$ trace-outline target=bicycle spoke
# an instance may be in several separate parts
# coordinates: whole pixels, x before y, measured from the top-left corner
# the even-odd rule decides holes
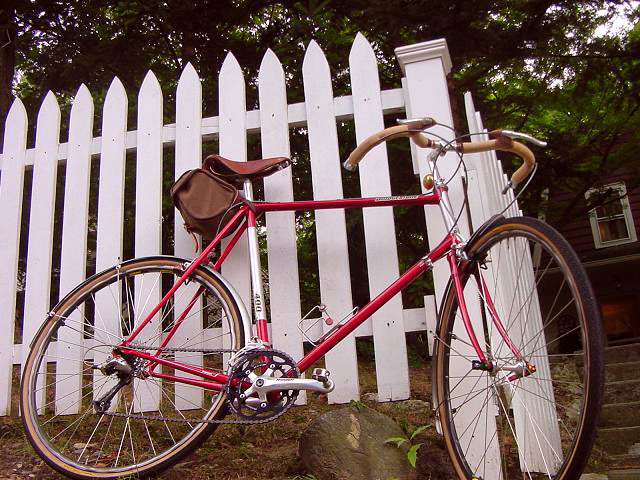
[[[96,432],[101,422],[105,415],[101,415],[98,420],[89,438],[85,444],[81,452],[76,461],[79,462],[86,450]]]
[[[521,449],[520,443],[518,442],[518,438],[516,434],[515,429],[513,426],[509,417],[509,412],[506,408],[498,392],[496,386],[492,384],[492,387],[501,407],[502,407],[503,412],[511,431],[511,433],[517,445],[518,449]],[[527,475],[528,475],[530,480],[532,479],[529,468],[528,469],[526,462],[526,458],[524,462],[525,463],[525,467]]]

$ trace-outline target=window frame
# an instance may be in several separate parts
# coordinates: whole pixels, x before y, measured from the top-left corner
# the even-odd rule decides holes
[[[589,189],[585,194],[585,199],[589,199],[593,194],[603,192],[609,189],[616,190],[619,194],[622,210],[622,215],[625,221],[628,234],[628,238],[606,241],[602,241],[600,234],[599,221],[596,212],[596,208],[589,210],[589,219],[594,241],[595,248],[599,249],[636,242],[637,238],[633,217],[629,202],[625,182],[615,182],[599,187]],[[605,220],[612,217],[603,217],[600,221]]]

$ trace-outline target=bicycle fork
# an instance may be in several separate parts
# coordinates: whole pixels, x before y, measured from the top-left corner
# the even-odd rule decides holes
[[[459,262],[469,262],[464,247],[468,244],[460,235],[457,221],[449,197],[447,183],[440,174],[437,164],[437,159],[446,153],[446,147],[441,144],[440,148],[436,148],[430,152],[427,158],[431,178],[426,181],[429,176],[425,177],[425,184],[431,184],[440,198],[438,205],[445,225],[451,238],[451,248],[447,255],[450,270],[460,311],[465,328],[478,359],[472,362],[472,369],[487,371],[494,376],[501,371],[512,372],[507,379],[511,381],[535,373],[537,367],[525,360],[520,352],[510,338],[497,312],[486,284],[479,268],[472,272],[476,280],[481,303],[480,309],[483,321],[485,344],[490,355],[488,357],[482,349],[475,332],[467,308],[460,273]],[[490,341],[488,337],[485,306],[489,312],[492,322],[507,345],[517,360],[514,364],[499,365],[491,358]],[[434,266],[431,262],[428,266],[430,271]],[[431,258],[430,253],[426,258]]]

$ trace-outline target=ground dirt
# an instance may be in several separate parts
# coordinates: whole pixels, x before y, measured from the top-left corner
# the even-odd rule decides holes
[[[166,480],[207,480],[238,479],[242,480],[265,479],[312,480],[316,479],[302,468],[298,453],[298,439],[309,423],[321,414],[346,405],[329,405],[325,396],[308,394],[308,405],[294,407],[283,416],[269,424],[250,427],[235,425],[221,426],[203,446],[173,468],[155,478]],[[26,438],[19,418],[15,416],[9,417],[0,417],[0,479],[26,479],[59,480],[65,478],[52,470],[36,455]],[[372,345],[358,343],[360,384],[363,404],[393,418],[408,436],[419,426],[432,424],[433,420],[430,409],[411,401],[379,403],[373,399],[371,394],[377,391]],[[415,473],[412,480],[445,480],[455,478],[443,440],[433,428],[429,428],[414,438],[413,443],[423,443],[419,450]],[[412,398],[431,403],[430,361],[410,351],[409,360]],[[604,460],[597,450],[593,456],[602,469]],[[354,402],[351,407],[359,408],[361,402]],[[18,412],[17,404],[12,411]]]

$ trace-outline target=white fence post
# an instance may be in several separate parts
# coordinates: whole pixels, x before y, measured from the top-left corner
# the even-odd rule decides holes
[[[413,117],[432,117],[441,124],[453,126],[453,122],[447,85],[446,76],[451,71],[451,61],[445,39],[441,39],[396,49],[396,55],[406,79],[405,84],[407,101],[411,106],[411,112]],[[484,410],[493,411],[493,405],[489,405],[479,395],[465,403],[469,408],[460,410],[455,417],[455,423],[458,431],[463,432],[461,441],[471,440],[471,436],[492,438],[496,431],[495,419],[488,413],[486,418],[493,421],[475,423],[477,428],[465,428],[476,420],[476,414]],[[450,153],[438,160],[438,167],[443,178],[451,179],[448,184],[450,199],[455,213],[461,212],[458,224],[463,235],[469,235],[469,230],[465,212],[461,210],[463,204],[464,194],[460,171],[456,172],[458,161],[457,155]],[[437,242],[446,236],[448,232],[437,206],[426,206],[425,210],[431,249],[435,247]],[[496,443],[489,445],[487,451],[469,451],[468,458],[471,463],[479,463],[485,454],[489,462],[486,471],[486,478],[500,478],[499,452]],[[440,303],[450,276],[446,261],[436,262],[433,273],[436,297]],[[479,304],[474,294],[475,287],[471,285],[465,289],[468,309],[476,331],[481,331]],[[470,370],[469,362],[463,358],[458,361],[451,361],[450,373],[461,378]],[[418,163],[421,179],[427,171],[426,156],[423,150],[418,149]],[[451,130],[439,126],[429,130],[448,140],[454,138]],[[457,392],[472,391],[475,384],[472,377],[457,385]],[[462,338],[468,338],[462,322],[456,322],[455,334]],[[462,344],[460,354],[472,357],[476,353],[469,347]],[[469,348],[468,352],[464,351],[464,347]]]
[[[12,388],[14,334],[16,313],[16,300],[19,246],[21,222],[24,170],[28,121],[24,105],[16,97],[8,114],[4,135],[2,173],[0,180],[0,217],[2,224],[0,231],[0,253],[4,261],[4,267],[0,269],[0,326],[5,334],[0,336],[0,364],[3,368],[0,374],[0,417],[10,413]]]
[[[58,145],[60,115],[53,95],[47,97],[38,120],[37,148],[26,150],[27,117],[19,100],[15,101],[7,121],[0,188],[0,254],[14,267],[0,270],[0,322],[9,324],[9,334],[0,341],[0,362],[20,364],[30,340],[48,312],[55,166],[66,159],[65,209],[74,208],[74,215],[64,215],[61,270],[61,296],[84,279],[86,256],[86,230],[91,156],[100,156],[100,174],[96,263],[98,272],[117,263],[122,255],[123,207],[126,152],[137,152],[135,256],[161,253],[162,147],[175,145],[175,177],[202,164],[202,142],[219,137],[221,154],[233,160],[247,161],[247,135],[261,132],[262,156],[290,156],[289,129],[301,127],[308,130],[314,199],[331,199],[343,197],[336,122],[354,119],[357,141],[384,127],[383,115],[408,110],[407,116],[432,116],[444,123],[452,123],[445,77],[450,64],[444,40],[399,48],[396,52],[405,76],[402,89],[380,91],[376,60],[371,46],[361,34],[356,37],[350,56],[352,95],[334,98],[328,62],[319,46],[312,40],[303,63],[305,102],[287,105],[285,79],[281,64],[273,52],[266,52],[259,73],[260,110],[246,112],[245,81],[235,56],[227,55],[219,78],[220,116],[202,119],[201,81],[190,63],[181,74],[176,97],[176,124],[162,125],[162,92],[151,71],[140,88],[137,131],[127,132],[127,96],[120,81],[114,78],[104,104],[102,137],[91,138],[93,103],[86,87],[81,87],[73,103],[69,143]],[[422,330],[435,316],[425,319],[425,312],[433,312],[433,296],[425,297],[425,309],[403,309],[399,294],[328,356],[325,363],[338,387],[330,396],[330,402],[344,402],[359,398],[355,336],[374,336],[379,400],[407,399],[409,390],[404,332]],[[294,215],[291,211],[267,214],[273,344],[298,359],[303,355],[302,337],[295,325],[301,316]],[[352,309],[352,302],[344,210],[316,211],[321,298],[336,321]],[[399,275],[392,208],[376,208],[363,212],[370,292],[372,297]],[[27,274],[27,303],[22,346],[13,345],[18,247],[24,168],[34,163],[34,191],[32,202]],[[390,196],[386,150],[382,145],[370,153],[359,169],[361,189],[364,196]],[[124,319],[98,313],[113,308],[113,299],[96,297],[96,341],[111,344]],[[265,199],[271,202],[293,200],[292,168],[265,178]],[[222,269],[251,308],[249,274],[242,253],[236,253]],[[175,255],[191,259],[194,255],[192,238],[184,231],[180,214],[175,211]],[[180,328],[171,345],[204,336],[202,318]],[[425,209],[431,241],[444,236],[445,230],[436,207]],[[0,416],[9,412],[11,371],[0,374]],[[67,381],[61,381],[56,391],[56,412],[72,413],[73,396],[64,398]],[[202,400],[187,386],[176,386],[176,403],[195,406]],[[435,272],[436,294],[440,297],[449,274],[445,264]],[[449,186],[454,206],[459,209],[463,192],[459,177]],[[161,392],[157,391],[134,409],[141,411],[155,410]],[[441,170],[446,177],[458,166],[456,157],[442,159]],[[413,148],[416,164],[425,174],[425,151]],[[159,298],[160,292],[143,292],[136,289],[135,298]],[[95,363],[107,356],[107,349],[92,349]],[[58,360],[56,374],[70,373],[65,360]],[[80,347],[64,357],[79,358],[83,353]],[[490,166],[492,179],[501,173],[497,164]],[[88,343],[85,350],[96,342],[76,336]],[[465,215],[461,216],[463,230],[467,229]],[[189,354],[190,363],[202,360]],[[449,138],[448,130],[435,131]],[[235,248],[245,249],[245,241]]]

